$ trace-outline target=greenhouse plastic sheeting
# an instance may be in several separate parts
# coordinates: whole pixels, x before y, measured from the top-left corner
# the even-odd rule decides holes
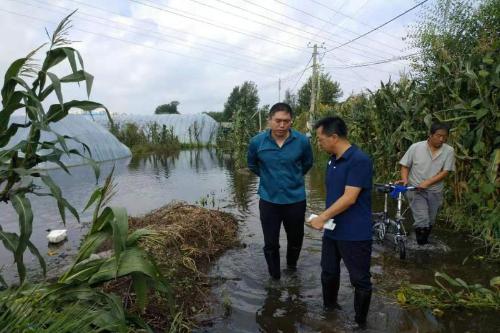
[[[151,115],[116,114],[112,116],[114,122],[122,125],[125,123],[134,123],[144,129],[145,125],[156,122],[160,126],[164,125],[168,128],[173,128],[173,132],[178,138],[181,143],[197,143],[193,136],[195,126],[199,134],[198,139],[198,143],[205,144],[215,142],[217,132],[219,125],[213,118],[205,114],[173,114]],[[107,126],[108,121],[106,116],[102,114],[94,114],[92,119],[101,124]]]
[[[66,135],[75,138],[84,143],[89,147],[92,159],[98,162],[119,159],[131,156],[130,149],[113,136],[108,130],[98,123],[90,121],[87,117],[80,115],[70,115],[54,123],[50,123],[50,128],[60,135]],[[63,154],[60,160],[67,166],[73,166],[87,163],[82,157],[74,154],[69,155]],[[15,136],[9,142],[7,147],[11,147],[23,140],[27,139],[28,132],[29,128],[19,128]],[[85,154],[82,144],[67,138],[66,142],[69,149],[76,149],[85,156],[90,157],[87,151]],[[42,131],[41,137],[41,141],[52,141],[56,139],[54,133]],[[40,164],[37,168],[48,169],[58,167],[54,162]],[[20,123],[25,123],[25,116],[15,116],[11,118],[11,122]],[[40,150],[40,154],[44,155],[44,150]]]

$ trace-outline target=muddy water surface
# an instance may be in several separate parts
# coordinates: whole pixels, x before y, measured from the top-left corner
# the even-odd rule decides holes
[[[346,270],[343,269],[339,302],[344,310],[328,313],[323,312],[321,300],[320,267],[321,232],[307,228],[298,271],[294,273],[283,272],[281,281],[275,282],[269,280],[262,249],[263,241],[258,212],[258,198],[256,194],[258,179],[248,172],[235,170],[230,159],[210,150],[183,151],[173,156],[157,156],[103,163],[102,174],[106,176],[115,164],[117,192],[111,204],[127,207],[130,215],[144,214],[173,200],[181,200],[231,212],[240,219],[240,237],[244,247],[230,250],[216,262],[210,274],[214,280],[212,312],[203,316],[205,326],[198,328],[198,332],[350,332],[353,328],[352,290]],[[469,260],[462,264],[463,260],[475,249],[467,238],[452,232],[437,228],[432,240],[434,245],[421,249],[410,238],[407,260],[401,261],[390,245],[374,244],[372,273],[375,291],[369,316],[369,332],[497,332],[500,325],[500,316],[493,312],[449,311],[438,319],[429,311],[403,309],[396,303],[391,293],[403,280],[419,283],[432,284],[434,271],[445,272],[454,277],[460,277],[470,283],[488,284],[491,277],[498,275],[498,267],[482,262]],[[70,261],[86,228],[91,212],[82,213],[82,225],[69,216],[67,224],[69,239],[59,247],[49,247],[45,238],[47,229],[62,228],[56,205],[52,199],[35,197],[32,202],[35,216],[33,241],[48,260],[49,270],[54,274]],[[51,175],[61,185],[64,195],[81,212],[96,183],[89,167],[71,168],[71,177],[58,170],[51,171]],[[307,175],[308,213],[319,212],[324,206],[323,167],[318,165]],[[17,230],[16,217],[11,207],[3,204],[0,207],[0,222],[5,231]],[[11,282],[16,279],[10,254],[0,247],[0,267],[5,265],[3,273]],[[27,256],[32,277],[40,274],[32,257]],[[282,261],[284,263],[285,235],[282,229]],[[382,207],[381,198],[374,194],[375,207]]]

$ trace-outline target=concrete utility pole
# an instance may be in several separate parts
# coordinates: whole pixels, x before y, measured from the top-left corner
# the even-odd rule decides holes
[[[307,127],[310,135],[312,135],[312,131],[315,118],[317,111],[317,99],[319,94],[318,79],[318,71],[317,54],[318,56],[317,48],[317,44],[314,44],[312,57],[313,59],[313,71],[311,81],[311,91],[309,115],[309,119],[307,123]]]
[[[278,102],[281,102],[281,78],[279,78],[278,85]]]

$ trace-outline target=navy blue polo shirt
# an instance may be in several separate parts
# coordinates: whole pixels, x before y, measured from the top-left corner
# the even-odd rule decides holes
[[[324,236],[333,239],[338,240],[359,241],[372,239],[371,204],[371,190],[372,184],[373,164],[369,156],[354,145],[351,145],[338,160],[334,154],[328,162],[326,173],[326,188],[327,192],[326,201],[326,207],[329,207],[344,194],[345,186],[360,187],[361,191],[355,203],[346,210],[338,215],[333,217],[337,227],[333,230],[324,230]]]
[[[272,138],[270,129],[258,134],[251,139],[248,150],[247,161],[249,169],[260,177],[258,193],[261,199],[276,204],[289,204],[299,202],[306,199],[304,176],[312,166],[313,162],[313,158],[312,149],[308,137],[295,130],[290,130],[290,134],[281,147],[277,145],[276,141]]]

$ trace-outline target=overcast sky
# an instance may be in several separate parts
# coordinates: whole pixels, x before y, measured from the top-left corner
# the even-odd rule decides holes
[[[397,57],[415,52],[401,39],[406,35],[408,26],[415,22],[421,9],[417,9],[355,42],[334,50],[336,46],[353,39],[414,6],[417,2],[413,0],[151,0],[0,0],[0,83],[9,64],[48,40],[44,28],[52,32],[60,19],[77,8],[69,38],[78,42],[73,45],[82,53],[86,70],[95,76],[91,99],[103,103],[114,113],[152,114],[157,106],[175,100],[180,102],[179,109],[180,113],[197,113],[205,111],[220,111],[233,87],[250,80],[257,84],[261,105],[276,103],[279,99],[278,81],[281,77],[281,99],[286,89],[297,91],[311,74],[310,62],[313,44],[324,45],[319,56],[323,70],[340,83],[345,98],[353,92],[376,88],[380,81],[399,78],[399,73],[408,68],[408,61],[396,61],[378,65],[355,68],[341,68],[354,64],[364,64]],[[84,90],[71,87],[65,91],[65,99],[85,98]],[[69,73],[69,67],[58,68],[58,73]]]

